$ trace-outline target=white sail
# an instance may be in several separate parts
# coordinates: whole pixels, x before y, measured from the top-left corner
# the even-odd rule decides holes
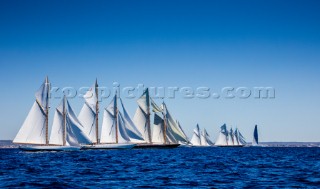
[[[228,144],[229,146],[233,146],[234,144],[234,134],[232,128],[231,128],[228,134]]]
[[[246,143],[245,139],[242,134],[241,134],[239,130],[238,131],[238,139],[239,145],[245,145]]]
[[[151,135],[151,129],[149,124],[150,120],[150,114],[149,110],[150,104],[150,100],[149,96],[148,89],[146,89],[142,96],[137,100],[138,106],[138,107],[134,116],[133,121],[134,123],[137,127],[143,138],[147,143],[151,143],[151,138],[150,133]]]
[[[97,113],[96,109],[97,103],[97,95],[96,90],[98,85],[97,84],[97,80],[91,89],[84,95],[85,102],[80,112],[78,117],[82,125],[84,126],[85,132],[89,137],[92,142],[97,142],[96,133],[96,119]]]
[[[154,119],[153,132],[152,139],[153,143],[159,143],[163,144],[165,142],[164,139],[164,120],[157,114],[155,114]]]
[[[215,145],[220,146],[227,146],[228,144],[228,134],[227,129],[225,123],[222,127],[221,125],[221,132],[220,130],[219,135],[215,143]]]
[[[213,145],[213,144],[209,138],[209,136],[205,128],[202,133],[201,131],[201,146],[209,146]]]
[[[238,130],[237,128],[234,132],[234,145],[238,146],[239,145],[240,145],[239,141],[238,137],[239,139],[238,134]]]
[[[130,141],[125,125],[122,114],[118,112],[117,105],[117,96],[115,96],[107,108],[105,108],[104,112],[104,116],[101,130],[101,134],[100,143],[126,143]],[[118,136],[118,140],[117,142],[117,138]]]
[[[199,125],[197,125],[197,126],[193,131],[193,135],[190,142],[194,145],[196,146],[200,146],[201,144],[200,133],[201,135]]]
[[[120,100],[122,106],[123,112],[123,113],[122,117],[124,126],[126,128],[128,136],[129,136],[130,140],[131,141],[136,143],[140,143],[145,142],[141,134],[127,112],[121,99]]]
[[[89,138],[85,133],[83,127],[75,115],[69,103],[66,99],[63,99],[63,100],[60,104],[56,109],[54,117],[52,129],[50,137],[50,144],[58,145],[75,146],[80,146],[80,144],[89,144],[92,142]],[[65,131],[65,135],[64,137],[64,133]],[[64,145],[64,141],[65,139],[65,143]]]
[[[165,103],[163,103],[163,112],[165,115],[167,127],[167,133],[171,135],[172,135],[176,143],[180,142],[178,141],[185,143],[189,142],[186,135],[184,133],[176,122],[175,120],[169,112]]]
[[[46,144],[46,131],[47,111],[49,104],[49,96],[50,84],[48,80],[48,78],[46,78],[45,82],[41,85],[40,89],[36,92],[35,97],[36,95],[36,101],[33,105],[27,117],[15,138],[14,138],[13,142],[15,143],[36,144]]]

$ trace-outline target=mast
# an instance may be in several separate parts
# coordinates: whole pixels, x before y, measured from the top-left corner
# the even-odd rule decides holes
[[[66,144],[66,106],[65,108],[66,104],[66,97],[64,94],[63,107],[63,146],[67,145]]]
[[[48,76],[47,75],[45,85],[49,85],[48,86],[47,96],[48,100],[46,104],[46,116],[45,129],[46,141],[46,145],[50,144],[49,143],[48,130],[49,130],[48,127],[49,111],[49,97],[50,85],[48,80]]]
[[[98,93],[98,87],[97,78],[96,80],[95,86],[96,100],[96,118],[95,122],[96,132],[96,143],[99,144],[99,138],[98,140],[99,130],[98,132],[99,127],[98,123],[99,109]]]
[[[164,111],[162,111],[163,116],[164,120],[163,118],[164,124],[164,128],[163,132],[164,144],[168,143],[167,142],[166,138],[167,124],[167,119]],[[165,107],[165,103],[163,103],[164,108]]]
[[[116,92],[114,104],[114,109],[115,121],[115,125],[116,127],[115,126],[116,134],[116,143],[118,143],[118,115],[117,100],[117,94]]]
[[[151,115],[150,112],[150,102],[149,91],[147,87],[146,91],[146,95],[147,107],[147,128],[148,136],[150,143],[152,143],[151,134],[151,130],[150,115]]]

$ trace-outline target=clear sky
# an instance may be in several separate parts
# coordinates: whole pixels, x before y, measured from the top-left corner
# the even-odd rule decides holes
[[[236,87],[251,87],[267,86],[274,87],[276,91],[276,99],[185,99],[180,97],[165,100],[172,114],[179,120],[189,136],[197,123],[206,128],[212,139],[216,138],[220,126],[224,123],[240,129],[248,141],[252,141],[254,125],[259,124],[260,137],[262,141],[320,141],[320,84],[320,1],[294,0],[290,1],[268,0],[221,1],[215,0],[172,0],[84,1],[80,0],[60,1],[48,1],[0,0],[0,82],[1,86],[0,113],[0,139],[13,139],[18,131],[34,101],[34,94],[48,74],[53,86],[63,87],[70,86],[78,88],[82,86],[91,86],[97,77],[101,86],[112,87],[113,82],[118,82],[123,86],[135,86],[140,83],[150,86],[184,86],[197,87],[204,86],[216,89],[229,86]],[[76,98],[69,101],[78,115],[84,99]],[[137,106],[134,99],[123,99],[132,116]],[[51,103],[51,120],[54,108],[60,101],[54,99]],[[102,106],[106,106],[111,99],[107,99],[102,102]]]

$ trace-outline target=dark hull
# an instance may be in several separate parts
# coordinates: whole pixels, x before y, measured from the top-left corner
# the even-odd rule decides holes
[[[161,149],[176,148],[180,146],[180,144],[138,144],[133,148],[142,149]]]
[[[244,147],[244,145],[238,145],[236,146],[217,146],[217,147],[230,148],[235,148]]]

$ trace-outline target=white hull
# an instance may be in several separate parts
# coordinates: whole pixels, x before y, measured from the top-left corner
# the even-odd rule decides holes
[[[80,147],[72,146],[21,146],[18,148],[24,151],[76,151],[80,150]]]
[[[196,147],[205,148],[212,147],[214,146],[209,146],[195,145],[190,146],[192,147]]]
[[[130,149],[137,145],[135,144],[98,144],[96,145],[85,145],[80,148],[84,150],[89,149]]]

